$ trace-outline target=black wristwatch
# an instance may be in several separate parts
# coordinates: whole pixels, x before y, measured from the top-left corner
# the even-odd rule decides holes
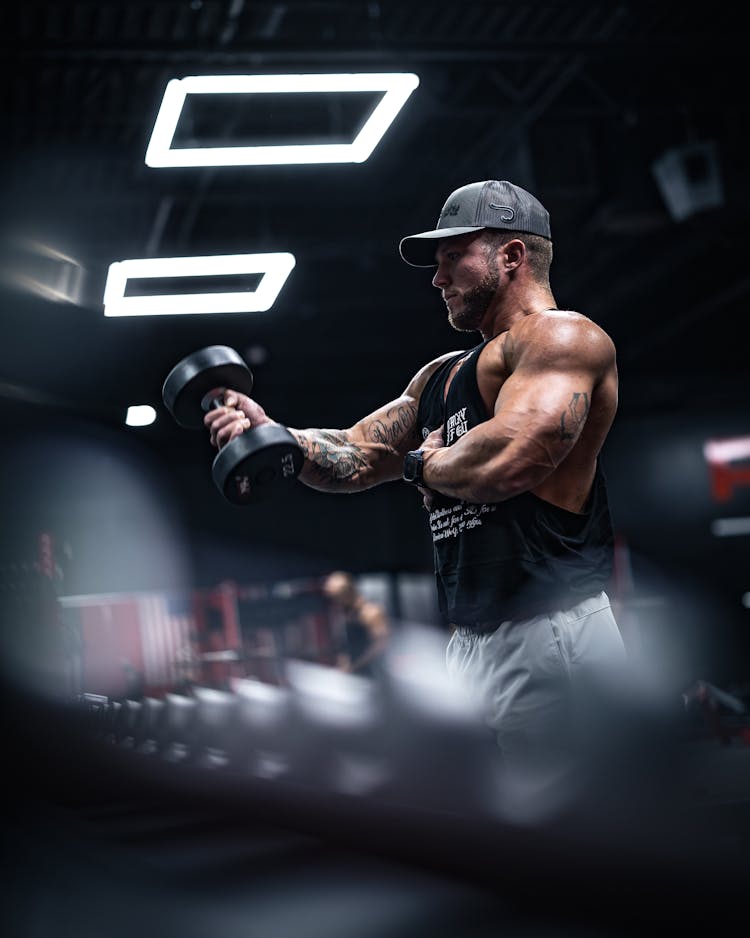
[[[405,481],[417,485],[423,485],[423,451],[421,450],[408,451],[404,459],[402,476]]]

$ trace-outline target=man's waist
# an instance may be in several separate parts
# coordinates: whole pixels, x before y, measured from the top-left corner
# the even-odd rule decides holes
[[[449,627],[463,633],[479,635],[492,633],[505,624],[511,622],[520,622],[537,618],[542,615],[551,615],[563,611],[571,610],[600,594],[603,586],[598,585],[583,593],[577,593],[569,591],[558,593],[535,601],[531,600],[504,608],[501,616],[495,616],[476,618],[448,614]]]

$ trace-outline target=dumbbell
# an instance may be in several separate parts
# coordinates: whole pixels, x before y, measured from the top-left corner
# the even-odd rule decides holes
[[[275,495],[299,474],[304,460],[301,448],[288,429],[278,424],[264,424],[245,431],[220,449],[213,462],[212,477],[220,492],[235,505],[248,505]],[[249,396],[253,386],[252,373],[240,355],[230,347],[216,345],[204,348],[184,358],[170,371],[163,385],[162,396],[167,409],[180,426],[190,429],[203,428],[203,417],[209,410],[223,405],[222,390],[227,387]]]

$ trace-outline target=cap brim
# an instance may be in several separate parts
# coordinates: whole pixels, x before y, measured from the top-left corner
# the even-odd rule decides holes
[[[464,226],[466,227],[444,228],[420,233],[403,238],[399,245],[399,252],[403,260],[412,266],[419,267],[433,267],[438,265],[435,259],[435,246],[434,242],[438,240],[481,230],[487,226]]]

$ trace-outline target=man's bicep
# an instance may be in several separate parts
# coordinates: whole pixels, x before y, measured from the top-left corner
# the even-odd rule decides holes
[[[552,464],[556,465],[568,454],[580,436],[589,413],[594,383],[593,376],[584,370],[564,371],[551,369],[529,370],[520,368],[503,383],[495,404],[493,422],[498,432],[520,442],[524,440],[544,446],[549,452]]]
[[[603,331],[586,320],[577,319],[554,324],[545,333],[517,345],[515,367],[501,388],[496,401],[495,415],[516,410],[529,414],[539,426],[569,449],[579,437],[588,417],[595,388],[615,366],[613,342]]]
[[[577,408],[587,409],[590,389],[580,378],[558,372],[547,372],[542,380],[518,368],[505,381],[497,398],[493,417],[477,424],[448,447],[426,452],[424,478],[427,487],[443,494],[475,503],[489,503],[501,501],[537,487],[555,470],[571,451],[585,422],[585,416]],[[571,423],[571,402],[575,405],[575,422]]]

